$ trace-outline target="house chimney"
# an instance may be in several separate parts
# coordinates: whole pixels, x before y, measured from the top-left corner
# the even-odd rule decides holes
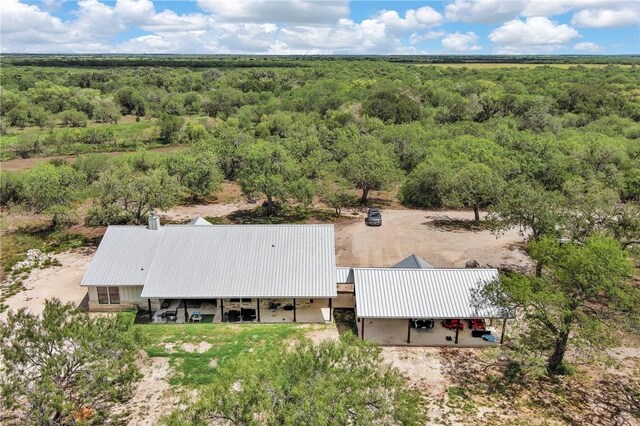
[[[151,230],[158,230],[160,227],[160,218],[153,212],[149,214],[148,221],[148,229]]]

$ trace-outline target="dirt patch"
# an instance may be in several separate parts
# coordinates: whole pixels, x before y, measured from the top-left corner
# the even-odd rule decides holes
[[[142,351],[138,363],[142,377],[133,393],[132,399],[116,408],[115,412],[123,414],[125,423],[131,426],[157,425],[161,417],[170,413],[172,408],[178,405],[180,400],[167,380],[171,373],[168,358],[155,357],[150,358]]]
[[[517,247],[524,239],[515,229],[506,232],[498,238],[488,230],[474,231],[458,230],[450,233],[433,225],[435,221],[450,220],[473,220],[473,212],[459,211],[401,210],[382,210],[383,227],[369,227],[364,224],[365,213],[355,210],[351,213],[355,220],[337,224],[335,230],[337,264],[341,266],[366,267],[389,267],[414,253],[437,267],[463,267],[468,260],[476,260],[481,265],[491,265],[497,267],[504,265],[520,268],[529,268],[531,264],[527,255]]]
[[[339,335],[338,330],[335,324],[331,324],[322,329],[309,331],[306,333],[306,337],[308,337],[313,343],[317,345],[321,343],[322,341],[327,340],[335,340],[335,341],[339,340]]]
[[[210,360],[209,365],[212,368],[217,368],[218,363],[218,359],[216,358]]]
[[[0,162],[0,168],[5,171],[17,171],[31,168],[38,164],[48,162],[52,160],[63,160],[70,163],[81,155],[71,155],[69,156],[53,156],[45,157],[19,158]],[[175,145],[148,149],[148,151],[167,153],[186,148],[182,145]],[[116,151],[114,152],[94,152],[98,154],[103,154],[112,157],[116,157],[125,154],[133,153],[138,151]]]
[[[9,310],[17,311],[18,309],[25,308],[32,313],[41,314],[44,308],[44,302],[48,299],[57,298],[64,302],[68,302],[80,307],[87,295],[87,289],[80,286],[81,281],[93,255],[92,249],[70,251],[54,255],[52,256],[61,263],[61,266],[33,270],[28,278],[23,281],[24,290],[8,298],[4,303],[9,306]],[[6,312],[0,314],[0,320],[6,319]]]
[[[382,347],[382,355],[385,361],[397,368],[407,379],[410,387],[419,390],[425,400],[429,419],[441,418],[443,413],[441,405],[437,403],[443,396],[447,387],[447,380],[443,371],[443,365],[440,357],[438,348],[418,347]]]
[[[182,344],[182,347],[184,351],[192,353],[202,353],[206,352],[214,346],[211,343],[207,342],[200,342],[198,343],[186,343]]]

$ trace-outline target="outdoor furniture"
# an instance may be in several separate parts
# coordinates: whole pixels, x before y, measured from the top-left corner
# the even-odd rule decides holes
[[[191,315],[191,321],[194,322],[202,322],[202,316],[201,312],[198,311],[194,311]]]
[[[175,310],[169,310],[171,311],[166,311],[164,315],[168,323],[168,321],[176,322],[177,320],[177,311]]]
[[[497,338],[491,334],[486,334],[482,336],[482,339],[486,341],[491,343],[495,343],[497,342]]]
[[[254,321],[256,318],[256,311],[255,309],[247,308],[242,308],[240,313],[242,321]]]
[[[241,312],[237,310],[230,310],[226,313],[225,313],[227,316],[227,321],[230,322],[239,322],[241,318]]]
[[[464,327],[463,322],[459,319],[449,319],[441,321],[441,325],[445,328],[452,330],[459,329],[457,330],[462,330]]]
[[[280,309],[281,305],[280,303],[274,302],[270,302],[269,305],[269,309],[273,311]]]

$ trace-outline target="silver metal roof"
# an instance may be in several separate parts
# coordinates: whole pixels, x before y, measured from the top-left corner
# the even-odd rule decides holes
[[[151,230],[142,226],[109,226],[106,231],[81,283],[82,286],[101,285],[139,286],[144,284],[157,248],[166,229]]]
[[[194,226],[211,226],[212,224],[205,219],[204,219],[200,216],[199,216],[195,218],[190,222],[189,221],[189,225]]]
[[[336,296],[335,246],[333,225],[214,225],[210,226],[176,226],[164,228],[164,235],[158,247],[141,295],[145,298],[216,298],[239,297],[294,297],[307,298]]]
[[[353,273],[353,269],[350,267],[337,267],[337,283],[348,283],[353,284],[354,282]]]
[[[428,319],[467,318],[500,318],[506,316],[498,309],[489,305],[477,311],[471,304],[472,291],[480,285],[499,278],[497,269],[406,269],[384,268],[354,268],[355,287],[357,298],[357,316],[368,318],[424,318]]]
[[[409,268],[420,269],[433,268],[433,265],[421,258],[415,254],[412,254],[398,263],[393,266],[393,268]]]

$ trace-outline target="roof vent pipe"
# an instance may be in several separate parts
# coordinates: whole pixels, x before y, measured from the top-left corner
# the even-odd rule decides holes
[[[156,230],[160,229],[160,218],[154,213],[150,213],[148,219],[148,229],[151,230]]]

